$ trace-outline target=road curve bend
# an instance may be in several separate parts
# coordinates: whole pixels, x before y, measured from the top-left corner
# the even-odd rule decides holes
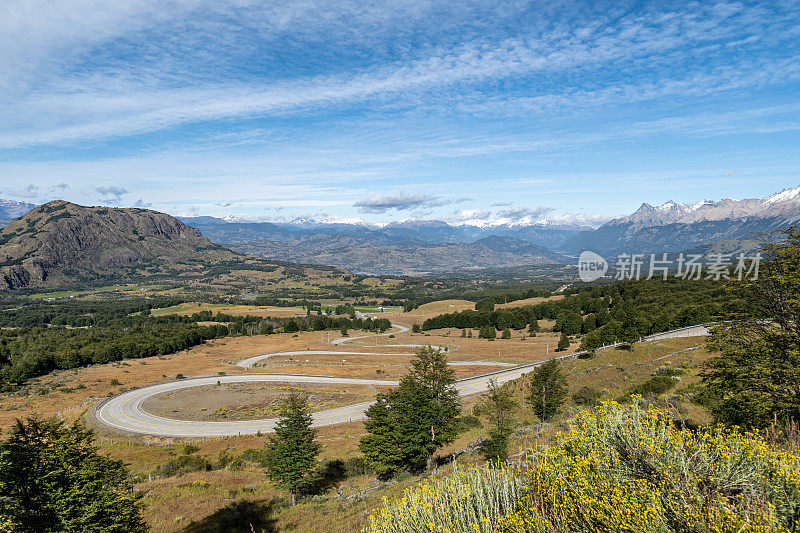
[[[247,374],[198,377],[160,383],[126,391],[110,398],[98,405],[95,410],[96,418],[102,423],[120,431],[169,437],[198,437],[246,435],[271,432],[278,419],[218,422],[179,420],[154,415],[142,409],[142,404],[150,397],[172,391],[195,387],[219,384],[265,382],[319,384],[342,384],[384,386],[396,386],[398,381],[308,375],[252,373]],[[522,377],[545,360],[496,371],[456,381],[456,389],[463,396],[485,392],[492,380],[500,384]],[[363,419],[365,411],[373,402],[367,401],[336,408],[315,412],[313,425],[317,427],[344,423]],[[696,326],[650,336],[642,340],[656,340],[675,337],[708,335],[708,328]],[[258,361],[277,354],[358,353],[364,352],[337,352],[303,351],[260,355],[240,361],[238,365],[248,368]],[[555,357],[561,359],[576,357],[579,352]],[[353,340],[367,336],[344,338],[344,340]]]

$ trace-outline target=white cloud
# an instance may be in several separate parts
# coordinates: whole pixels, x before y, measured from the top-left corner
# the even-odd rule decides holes
[[[632,65],[651,54],[669,54],[687,45],[697,46],[747,31],[769,29],[768,17],[755,7],[725,10],[697,6],[683,13],[656,12],[588,25],[500,39],[474,38],[456,45],[425,47],[429,54],[352,72],[261,82],[202,76],[192,72],[190,65],[177,64],[183,57],[229,53],[236,35],[222,35],[222,43],[204,45],[183,34],[197,50],[169,49],[149,51],[164,62],[154,68],[134,62],[94,69],[90,75],[66,74],[41,84],[41,88],[9,101],[13,104],[0,117],[5,126],[0,145],[8,147],[53,143],[149,132],[191,122],[281,114],[391,98],[389,105],[409,105],[419,95],[435,96],[449,87],[517,76],[545,75],[631,60]],[[163,3],[142,1],[126,3],[126,8],[108,8],[106,3],[73,0],[48,11],[43,1],[28,9],[22,1],[5,8],[12,21],[1,28],[9,30],[7,51],[22,42],[20,31],[35,35],[37,44],[25,47],[25,55],[44,57],[68,43],[83,51],[102,40],[134,38],[136,32],[156,21],[174,18],[212,27],[233,12],[239,24],[247,25],[250,16],[259,22],[254,29],[269,33],[279,26],[304,33],[303,25],[333,27],[355,40],[359,26],[346,30],[334,24],[344,14],[354,14],[356,23],[368,25],[409,16],[410,11],[421,17],[429,8],[427,3],[381,10],[357,8],[354,2],[336,8],[295,3],[267,10],[246,3],[237,10],[204,3]],[[568,101],[575,105],[631,98],[653,98],[659,95],[714,90],[792,79],[797,75],[794,58],[763,72],[763,64],[749,70],[760,75],[737,75],[737,68],[730,69],[722,84],[716,81],[720,73],[710,73],[698,83],[697,76],[660,86],[645,84],[531,97],[527,104],[523,99],[479,102],[478,106],[546,107]],[[100,30],[95,42],[86,37],[89,28]],[[5,67],[12,72],[23,68],[15,62]],[[196,18],[207,9],[211,19]],[[22,106],[27,112],[21,115],[12,111]],[[75,62],[77,57],[62,61]]]
[[[24,198],[36,198],[38,195],[39,187],[33,184],[30,184],[22,188],[14,189],[6,189],[7,194],[15,197]]]
[[[432,207],[444,205],[442,200],[437,196],[418,194],[409,194],[402,191],[397,193],[377,194],[365,199],[357,201],[353,206],[361,213],[382,214],[393,210],[400,211],[416,209],[423,207]]]
[[[114,203],[118,203],[121,199],[121,197],[129,192],[128,190],[122,187],[116,186],[98,186],[100,187],[95,187],[95,191],[105,200]]]

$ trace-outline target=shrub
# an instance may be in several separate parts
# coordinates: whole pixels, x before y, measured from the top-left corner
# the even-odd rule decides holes
[[[672,376],[661,374],[663,375],[654,375],[642,384],[636,386],[631,389],[631,395],[639,395],[643,396],[663,394],[673,388],[677,382]]]
[[[518,510],[502,519],[498,525],[506,533],[541,533],[555,531],[578,533],[600,531],[655,532],[682,531],[794,531],[800,512],[800,456],[770,447],[761,436],[719,426],[698,432],[676,428],[670,414],[654,409],[645,411],[637,406],[622,407],[612,402],[579,414],[570,431],[553,446],[535,455],[527,477],[528,494],[522,497]]]
[[[577,405],[592,407],[598,405],[600,399],[602,395],[600,391],[588,386],[584,386],[572,395],[573,402]]]
[[[522,482],[508,466],[495,468],[485,467],[462,472],[455,470],[454,474],[445,478],[425,483],[407,491],[402,499],[392,503],[385,503],[384,508],[369,517],[370,525],[365,529],[365,533],[427,533],[433,531],[474,531],[484,533],[495,532],[494,524],[504,515],[514,510],[520,501]]]
[[[465,415],[460,418],[462,432],[473,428],[477,428],[482,426],[480,419],[473,415]]]
[[[158,466],[153,473],[157,476],[168,477],[177,476],[186,473],[200,471],[209,471],[213,469],[212,463],[200,456],[189,454],[179,456],[173,460]]]

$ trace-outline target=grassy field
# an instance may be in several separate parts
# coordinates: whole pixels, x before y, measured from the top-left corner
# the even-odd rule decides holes
[[[85,290],[65,291],[57,291],[34,293],[27,296],[30,299],[36,300],[80,297],[107,292],[119,292],[129,294],[135,294],[145,292],[151,293],[164,289],[164,285],[113,285],[109,286],[99,287]]]
[[[495,305],[495,309],[501,309],[510,308],[521,307],[529,305],[534,305],[549,300],[559,300],[564,298],[564,295],[556,295],[548,298],[538,297],[528,298],[502,304]]]
[[[221,313],[235,315],[269,316],[278,317],[288,317],[302,315],[306,315],[306,310],[299,307],[267,307],[246,305],[215,304],[191,302],[190,302],[166,308],[153,309],[150,313],[154,316],[161,316],[170,314],[185,315],[190,315],[199,312],[211,310],[214,314]]]

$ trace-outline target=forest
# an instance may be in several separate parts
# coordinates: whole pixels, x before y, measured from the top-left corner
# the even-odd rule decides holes
[[[150,316],[151,309],[172,306],[183,301],[170,299],[133,299],[127,300],[68,302],[53,304],[36,304],[0,310],[0,389],[7,390],[32,378],[57,370],[122,360],[170,354],[190,348],[211,339],[232,336],[267,334],[285,332],[360,329],[383,332],[391,326],[390,320],[314,314],[298,317],[267,317],[213,313],[209,310],[187,315]]]
[[[422,330],[430,330],[448,327],[478,329],[490,326],[497,330],[529,328],[533,333],[538,329],[537,320],[555,320],[553,330],[570,335],[584,334],[583,347],[590,350],[618,341],[634,341],[647,335],[687,326],[705,323],[711,320],[736,316],[751,310],[747,302],[736,288],[716,281],[704,280],[686,280],[673,277],[666,280],[631,280],[610,285],[584,286],[570,290],[561,300],[552,299],[538,304],[495,310],[492,300],[478,301],[476,309],[440,315],[423,321]]]

